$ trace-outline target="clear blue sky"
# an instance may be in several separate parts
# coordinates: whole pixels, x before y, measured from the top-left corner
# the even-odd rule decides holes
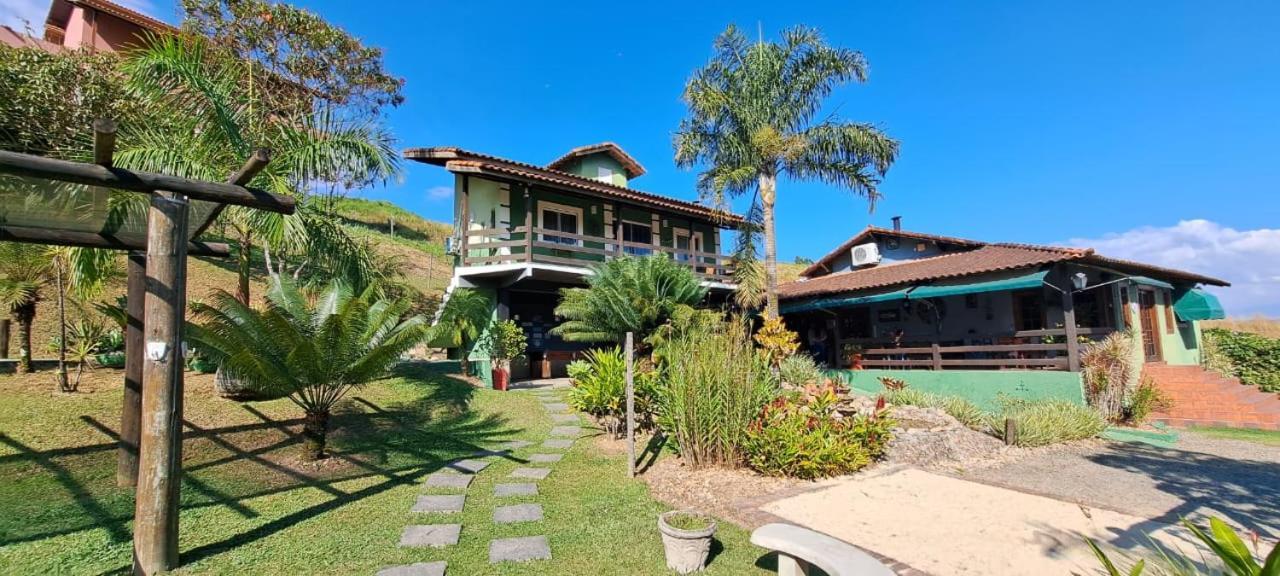
[[[1172,230],[1181,220],[1204,219],[1241,233],[1280,227],[1280,2],[352,2],[347,0],[306,1],[300,3],[386,51],[388,68],[407,79],[406,102],[388,118],[403,146],[457,145],[498,155],[543,164],[573,146],[612,139],[638,158],[650,172],[632,184],[639,189],[692,199],[695,175],[672,165],[671,135],[685,111],[678,97],[688,75],[709,58],[712,39],[730,22],[754,32],[761,22],[766,36],[798,23],[819,27],[831,43],[863,51],[871,65],[870,82],[841,89],[830,99],[831,108],[847,119],[873,122],[902,142],[901,156],[881,186],[885,198],[873,216],[864,202],[824,185],[782,182],[779,201],[779,257],[819,256],[868,223],[888,225],[889,216],[900,214],[909,229],[992,240],[1062,243],[1151,228]],[[449,220],[451,203],[428,193],[433,188],[450,184],[449,174],[433,166],[407,165],[404,183],[366,192],[369,197],[388,198],[430,218]],[[1280,262],[1244,280],[1237,276],[1252,273],[1239,267],[1218,272],[1239,282],[1256,280],[1264,293],[1280,286]],[[1183,260],[1145,255],[1134,241],[1122,243],[1130,253],[1120,255],[1177,264]],[[153,14],[176,21],[172,0],[152,0]],[[1194,251],[1218,245],[1215,234],[1194,241]],[[1200,269],[1222,258],[1191,259]],[[1258,261],[1257,251],[1240,258],[1246,264]],[[1280,250],[1261,252],[1280,261]]]

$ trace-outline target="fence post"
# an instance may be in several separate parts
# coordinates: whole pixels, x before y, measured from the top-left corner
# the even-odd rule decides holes
[[[1016,421],[1011,418],[1006,418],[1004,424],[1004,440],[1006,444],[1011,446],[1015,444],[1017,437],[1017,428]]]
[[[940,344],[934,341],[931,346],[931,350],[932,370],[942,370],[942,360]]]
[[[635,465],[636,461],[635,446],[634,390],[633,332],[626,332],[624,353],[626,360],[626,415],[628,458],[628,471],[629,477],[635,477]]]

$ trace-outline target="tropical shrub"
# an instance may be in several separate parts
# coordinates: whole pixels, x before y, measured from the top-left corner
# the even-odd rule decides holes
[[[1148,378],[1144,378],[1132,394],[1128,404],[1124,409],[1124,415],[1123,422],[1132,425],[1140,424],[1146,421],[1152,412],[1167,410],[1171,405],[1171,400]]]
[[[200,323],[186,327],[189,338],[230,376],[267,396],[286,395],[304,411],[304,458],[315,460],[324,456],[331,410],[348,392],[382,376],[406,352],[427,336],[427,320],[420,316],[405,317],[409,302],[376,299],[370,289],[357,296],[341,282],[335,282],[321,293],[310,297],[302,293],[294,283],[275,275],[271,280],[267,304],[260,310],[251,308],[223,290],[212,295],[210,304],[193,304],[193,312]]]
[[[754,336],[754,340],[760,348],[761,352],[773,368],[777,369],[783,360],[794,355],[798,349],[799,345],[798,334],[788,329],[780,318],[771,318],[766,320]]]
[[[889,391],[904,390],[907,386],[907,382],[903,379],[882,376],[877,378],[884,388],[885,390]]]
[[[1159,558],[1151,563],[1158,574],[1181,575],[1192,575],[1200,573],[1196,562],[1210,563],[1212,558],[1218,566],[1208,566],[1212,574],[1221,574],[1233,576],[1280,576],[1280,543],[1274,545],[1264,560],[1256,557],[1244,540],[1238,536],[1232,528],[1219,518],[1210,517],[1208,533],[1184,518],[1181,523],[1209,549],[1211,556],[1206,559],[1203,553],[1191,558],[1178,549],[1171,550],[1161,549]],[[1142,576],[1149,562],[1140,559],[1123,569],[1113,562],[1093,539],[1085,540],[1102,565],[1107,576]],[[1253,550],[1257,550],[1257,540],[1255,534]]]
[[[1000,410],[990,416],[989,425],[991,432],[998,438],[1010,442],[1005,436],[1005,420],[1013,420],[1016,428],[1016,436],[1011,443],[1023,447],[1041,446],[1095,437],[1102,433],[1107,427],[1107,420],[1094,409],[1061,400],[1039,400],[1033,401],[1003,398]]]
[[[508,369],[511,360],[524,354],[527,348],[527,337],[523,329],[514,320],[493,321],[488,332],[484,346],[488,351],[495,367]]]
[[[761,473],[810,479],[827,477],[855,472],[883,454],[894,422],[888,416],[881,398],[872,414],[841,418],[835,409],[843,391],[832,380],[822,385],[808,385],[802,393],[786,394],[767,404],[748,429],[744,446],[747,465]]]
[[[576,410],[590,414],[609,432],[616,436],[623,433],[626,413],[625,355],[619,347],[587,351],[585,359],[572,361],[567,369],[574,386],[569,393],[568,402]],[[647,362],[637,362],[633,367],[634,403],[637,426],[643,429],[652,427],[652,414],[659,374]]]
[[[806,354],[794,354],[784,359],[779,366],[779,374],[782,382],[786,385],[797,387],[818,382],[822,377],[822,371],[812,357]]]
[[[1226,363],[1229,367],[1228,375],[1238,378],[1245,384],[1254,385],[1265,391],[1280,392],[1280,339],[1269,338],[1257,334],[1214,328],[1203,331],[1206,342],[1218,354],[1226,359]]]
[[[492,315],[492,305],[490,297],[484,292],[467,288],[457,288],[450,293],[439,315],[431,329],[428,343],[432,346],[440,348],[457,348],[461,350],[460,365],[463,375],[470,375],[470,353],[472,347],[480,337],[485,326],[490,323]]]
[[[550,332],[570,342],[604,342],[621,343],[627,332],[633,332],[638,343],[645,343],[653,332],[669,321],[679,308],[696,306],[704,300],[707,290],[691,269],[662,255],[644,257],[626,257],[609,260],[594,267],[593,274],[586,277],[587,288],[563,288],[561,302],[554,312],[566,320]]]
[[[1133,354],[1135,339],[1131,331],[1118,331],[1112,333],[1102,340],[1086,345],[1079,356],[1087,403],[1103,414],[1109,421],[1118,422],[1125,419],[1125,408],[1132,404],[1132,397],[1139,384],[1140,367]]]
[[[734,466],[742,462],[745,437],[748,428],[763,406],[778,395],[778,386],[766,359],[753,349],[749,328],[742,318],[734,318],[717,324],[695,323],[673,334],[663,346],[662,384],[659,388],[657,409],[658,425],[672,442],[686,463],[695,467],[720,464]]]
[[[894,384],[901,382],[904,387],[887,389],[884,396],[889,404],[900,406],[915,406],[925,408],[937,408],[948,414],[967,427],[979,431],[986,431],[989,414],[967,399],[959,396],[951,396],[937,395],[905,387],[905,382],[897,379]]]

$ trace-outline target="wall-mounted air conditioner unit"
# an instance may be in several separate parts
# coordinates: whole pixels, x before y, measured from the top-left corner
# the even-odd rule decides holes
[[[881,261],[881,256],[876,243],[866,243],[855,246],[851,249],[851,253],[852,265],[855,267],[872,265],[877,264]]]

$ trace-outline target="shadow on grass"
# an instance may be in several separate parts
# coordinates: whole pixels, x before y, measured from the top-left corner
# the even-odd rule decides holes
[[[259,515],[243,503],[250,499],[304,489],[323,491],[327,499],[209,544],[182,552],[182,563],[191,563],[266,537],[305,520],[397,487],[412,484],[456,458],[476,453],[492,442],[510,437],[515,432],[501,416],[481,416],[466,410],[475,390],[470,385],[427,368],[409,367],[400,373],[409,380],[389,384],[423,388],[404,401],[379,404],[363,396],[351,397],[333,417],[330,457],[341,462],[334,471],[313,473],[289,465],[299,448],[301,419],[274,420],[250,404],[237,405],[259,422],[206,428],[184,420],[184,451],[190,458],[183,471],[181,509],[185,511],[205,507],[224,507],[245,519]],[[132,490],[114,487],[116,442],[39,451],[1,434],[0,442],[17,453],[0,458],[0,478],[21,480],[24,485],[0,490],[13,500],[29,495],[27,504],[12,502],[0,519],[0,545],[31,541],[93,529],[105,529],[115,543],[132,539],[128,527],[133,511]],[[355,491],[343,490],[336,484],[360,478],[380,479]],[[113,440],[116,432],[89,416],[80,419]]]

